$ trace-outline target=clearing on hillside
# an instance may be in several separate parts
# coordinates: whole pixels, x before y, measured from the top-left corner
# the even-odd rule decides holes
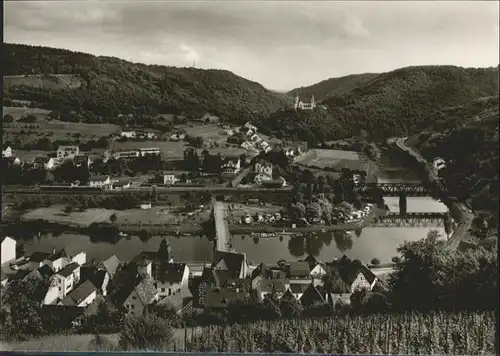
[[[76,89],[80,87],[82,83],[82,81],[78,76],[70,74],[38,74],[36,75],[22,75],[4,76],[4,83],[5,87],[16,86],[25,86],[37,88],[52,89]]]
[[[368,174],[371,169],[371,164],[362,153],[351,151],[320,149],[313,149],[298,157],[295,162],[300,165],[308,167],[323,169],[332,169],[338,171],[342,170],[344,168],[351,170],[364,171]]]

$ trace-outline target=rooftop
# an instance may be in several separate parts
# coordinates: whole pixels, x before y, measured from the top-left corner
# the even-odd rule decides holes
[[[87,280],[67,295],[61,302],[65,306],[77,306],[89,296],[97,290],[97,289],[91,282]]]
[[[74,262],[71,263],[57,273],[59,275],[66,277],[70,276],[71,274],[72,273],[79,268],[80,268],[80,265],[78,263]]]

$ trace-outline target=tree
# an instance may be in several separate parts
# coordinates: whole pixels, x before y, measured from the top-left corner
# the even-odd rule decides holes
[[[64,212],[69,215],[70,214],[73,212],[74,207],[71,205],[69,205],[64,208]]]
[[[125,319],[119,335],[119,344],[121,348],[127,351],[133,351],[146,350],[159,351],[168,350],[173,340],[174,334],[174,330],[169,322],[154,315],[147,313],[146,315],[138,317],[128,317]]]
[[[4,124],[5,123],[11,123],[15,120],[14,119],[11,115],[7,114],[6,113],[3,117]]]
[[[396,264],[401,263],[401,258],[398,256],[393,256],[391,259],[392,262]]]
[[[371,260],[371,264],[377,266],[378,264],[379,266],[381,262],[380,261],[378,258],[374,258]]]
[[[117,217],[116,213],[114,213],[110,216],[110,220],[113,224],[115,221],[116,223]]]

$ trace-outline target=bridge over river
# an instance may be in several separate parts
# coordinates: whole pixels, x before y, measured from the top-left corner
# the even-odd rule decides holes
[[[430,191],[420,183],[415,183],[406,182],[402,183],[375,183],[359,184],[354,187],[354,191],[359,194],[364,195],[369,194],[375,190],[380,190],[384,196],[398,196],[403,193],[407,196],[430,196]]]
[[[445,214],[441,213],[408,213],[403,216],[398,213],[389,213],[384,216],[377,217],[373,222],[369,222],[368,226],[373,227],[438,227],[443,227],[444,225]]]

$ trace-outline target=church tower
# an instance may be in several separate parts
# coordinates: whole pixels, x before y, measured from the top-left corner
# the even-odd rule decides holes
[[[171,247],[168,241],[164,238],[163,238],[158,251],[158,256],[160,261],[169,263],[173,262],[173,260],[171,252]]]

